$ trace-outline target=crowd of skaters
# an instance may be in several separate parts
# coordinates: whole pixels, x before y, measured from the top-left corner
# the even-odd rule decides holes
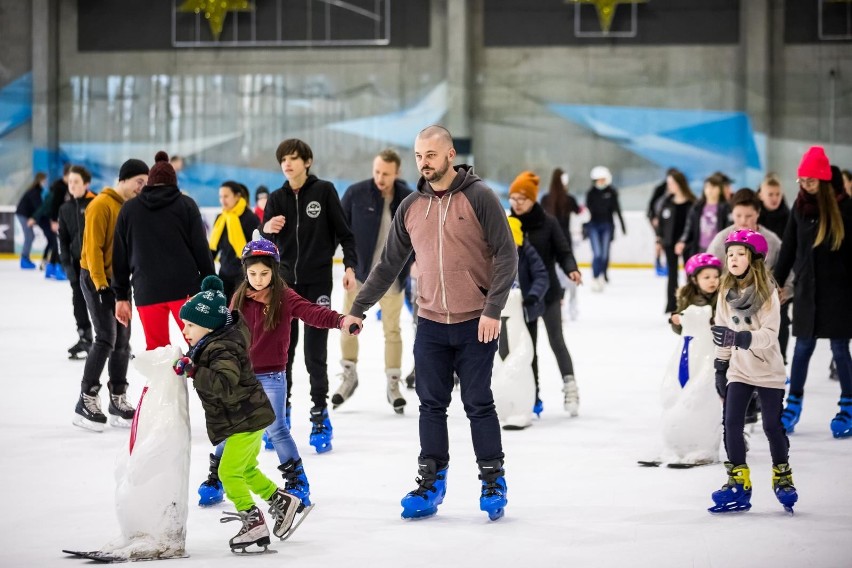
[[[309,173],[314,158],[309,144],[293,138],[281,142],[275,154],[286,181],[277,191],[257,187],[253,209],[248,188],[238,182],[224,181],[218,191],[222,210],[208,232],[195,202],[179,190],[176,171],[181,165],[159,152],[152,167],[135,158],[122,164],[116,185],[95,195],[90,189],[91,175],[81,166],[68,166],[45,198],[40,175],[22,198],[17,214],[26,236],[20,268],[35,268],[29,258],[33,226],[40,226],[48,238],[46,276],[71,281],[79,341],[68,353],[88,352],[74,424],[97,431],[108,421],[99,406],[100,374],[108,361],[109,422],[126,426],[135,411],[126,398],[132,292],[149,350],[169,344],[169,317],[184,329],[187,299],[197,297],[201,280],[214,274],[218,258],[221,295],[233,309],[236,290],[249,287],[248,298],[254,301],[248,258],[261,240],[271,244],[279,261],[272,267],[292,297],[323,308],[340,318],[331,325],[304,325],[305,362],[311,385],[311,445],[321,454],[332,449],[333,429],[328,411],[327,328],[341,327],[342,382],[330,401],[336,408],[357,390],[358,331],[365,310],[377,302],[382,307],[388,403],[401,415],[407,402],[402,394],[400,315],[408,291],[416,309],[415,363],[421,422],[418,487],[403,499],[404,517],[432,515],[443,497],[447,469],[446,414],[451,388],[457,383],[474,432],[473,441],[483,482],[482,509],[498,519],[507,501],[499,429],[490,391],[490,370],[499,329],[499,314],[512,284],[521,287],[528,328],[535,345],[541,318],[562,377],[565,409],[572,417],[579,413],[579,389],[561,326],[566,290],[570,316],[576,317],[576,286],[583,282],[573,254],[569,220],[584,209],[568,191],[568,177],[561,169],[553,170],[548,194],[539,201],[539,175],[525,170],[510,184],[508,220],[491,190],[466,165],[455,165],[452,138],[445,129],[435,126],[422,130],[415,143],[415,157],[421,178],[413,189],[400,178],[401,158],[391,149],[374,156],[372,177],[349,187],[341,199],[332,184]],[[765,261],[785,290],[780,295],[780,353],[785,363],[789,305],[795,297],[793,331],[797,338],[787,407],[780,418],[791,433],[801,411],[807,364],[817,337],[829,337],[842,390],[841,413],[850,411],[852,395],[848,321],[824,312],[839,292],[840,308],[848,308],[852,263],[842,227],[850,222],[852,175],[806,155],[797,180],[801,188],[792,211],[787,208],[778,176],[768,174],[756,193],[746,187],[733,194],[732,180],[720,171],[706,178],[700,198],[695,197],[684,175],[673,167],[655,192],[647,211],[668,269],[666,312],[675,327],[681,305],[676,295],[680,261],[717,248],[720,237],[746,228],[771,243]],[[592,290],[602,292],[608,282],[609,250],[617,222],[627,235],[610,169],[599,165],[591,171],[583,233],[592,246]],[[276,394],[261,380],[282,429],[267,441],[268,448],[289,445],[290,397],[301,315],[293,312],[286,317],[286,356],[275,362]],[[333,256],[339,244],[343,251],[344,313],[330,312]],[[453,270],[444,272],[447,261],[426,229],[431,208],[449,247],[460,246]],[[297,452],[281,464],[288,491],[308,484]],[[205,485],[222,500],[221,450],[211,455],[211,471]],[[451,211],[474,216],[481,230],[477,235],[455,227]],[[536,413],[542,412],[535,357]],[[58,199],[55,226],[44,223]],[[839,208],[827,212],[826,191]],[[834,280],[827,284],[824,272],[830,265]],[[450,285],[436,277],[461,278]],[[297,507],[310,506],[306,493]],[[53,245],[48,232],[60,238]]]

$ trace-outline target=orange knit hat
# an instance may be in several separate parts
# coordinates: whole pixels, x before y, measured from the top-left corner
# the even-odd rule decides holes
[[[520,193],[532,201],[536,201],[539,189],[539,177],[532,172],[528,171],[524,171],[518,175],[509,187],[509,195]]]

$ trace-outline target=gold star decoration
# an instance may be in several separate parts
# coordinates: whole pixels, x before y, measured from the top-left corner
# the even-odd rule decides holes
[[[178,12],[187,13],[203,14],[208,21],[210,29],[217,42],[222,31],[225,18],[228,12],[251,12],[255,8],[249,0],[185,0],[178,8]]]
[[[608,34],[610,30],[615,11],[618,5],[623,4],[633,4],[646,3],[648,0],[566,0],[569,2],[577,4],[591,4],[595,6],[600,24],[604,34]]]

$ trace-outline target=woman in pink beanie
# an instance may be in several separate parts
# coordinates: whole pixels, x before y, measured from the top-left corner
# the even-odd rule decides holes
[[[781,419],[787,433],[792,433],[800,418],[809,362],[818,338],[828,338],[836,365],[841,389],[840,410],[829,424],[834,438],[852,437],[852,360],[849,347],[852,334],[852,255],[852,201],[844,194],[836,194],[830,182],[832,176],[829,161],[822,147],[812,146],[804,155],[798,169],[799,192],[784,234],[782,246],[774,271],[775,282],[784,282],[792,269],[795,273],[793,312],[793,334],[796,340],[790,374],[790,389]]]

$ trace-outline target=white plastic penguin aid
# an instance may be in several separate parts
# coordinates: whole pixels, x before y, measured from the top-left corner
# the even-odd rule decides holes
[[[522,429],[531,425],[532,410],[535,403],[535,384],[531,365],[533,357],[533,344],[524,319],[521,290],[516,288],[511,290],[504,309],[501,314],[502,323],[498,349],[494,362],[492,378],[492,391],[499,420],[504,429]]]
[[[168,346],[138,354],[134,360],[135,367],[147,380],[135,414],[127,451],[118,457],[116,471],[116,499],[117,515],[122,535],[102,548],[102,552],[112,557],[133,559],[173,558],[186,556],[185,547],[190,457],[190,427],[186,379],[175,375],[172,365],[182,354],[176,346]]]
[[[722,407],[715,389],[714,369],[713,365],[715,353],[710,326],[711,306],[690,306],[681,314],[682,332],[681,340],[664,377],[661,392],[663,410],[662,421],[662,434],[664,446],[662,460],[672,466],[690,466],[718,462],[721,433]]]

